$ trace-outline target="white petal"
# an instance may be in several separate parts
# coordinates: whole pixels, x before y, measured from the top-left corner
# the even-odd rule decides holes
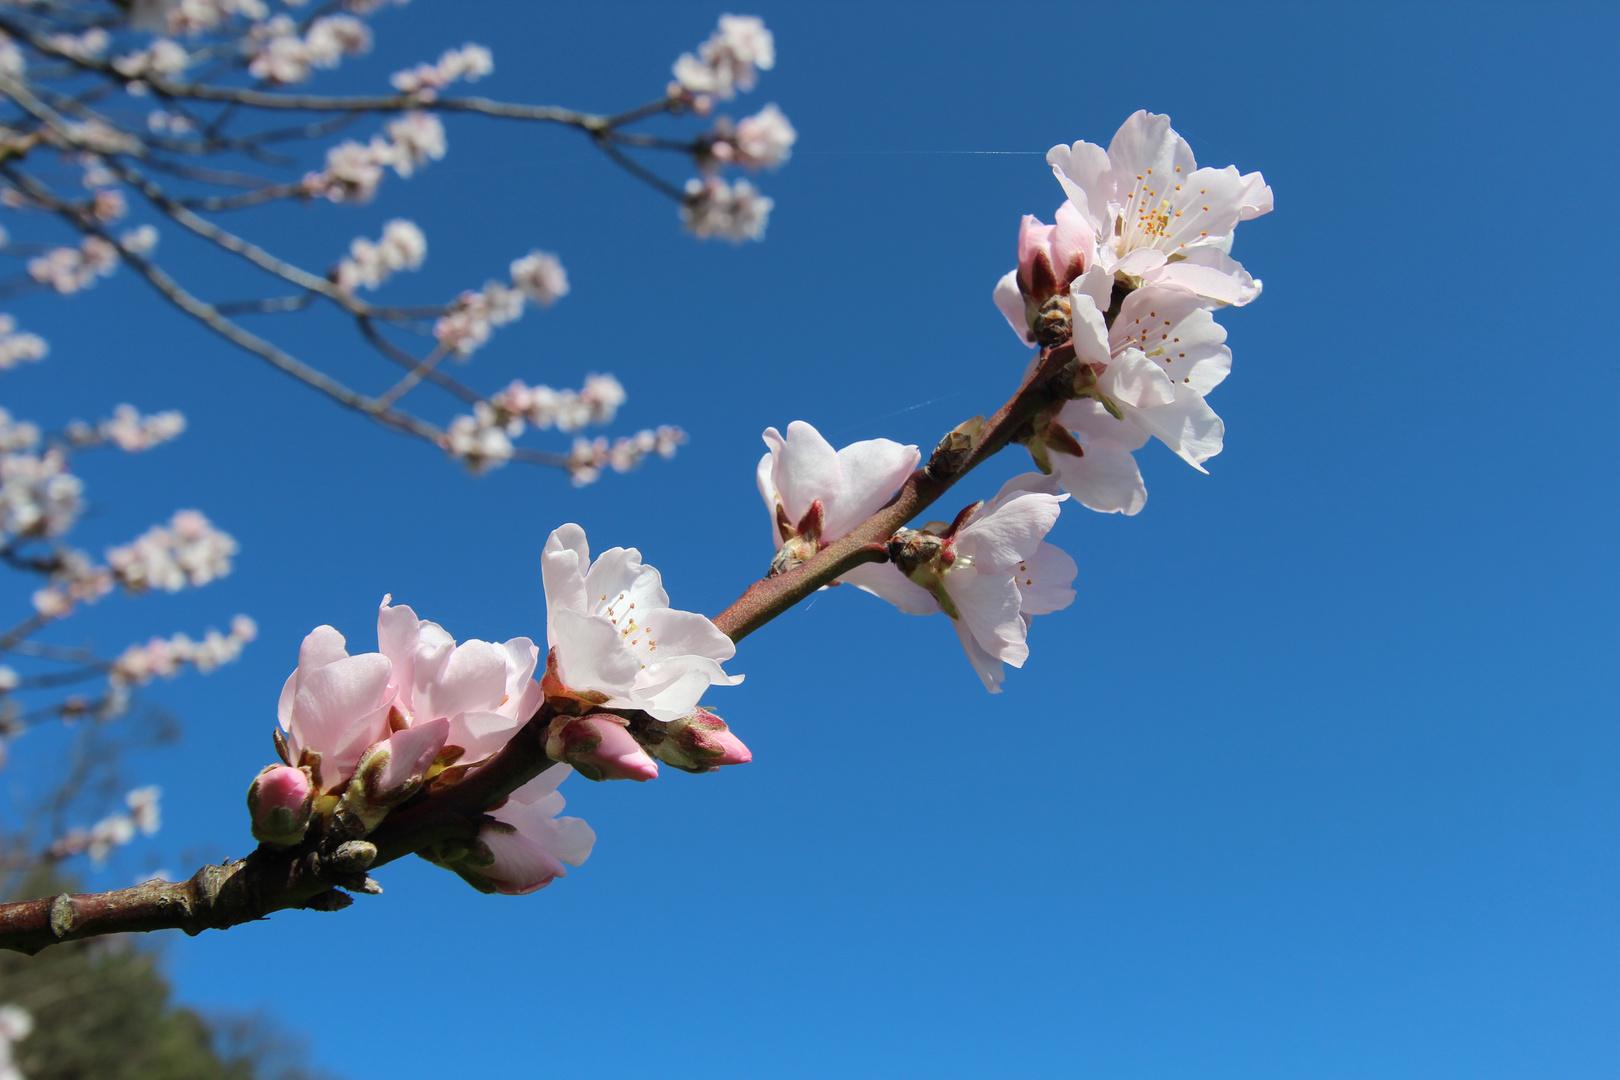
[[[409,711],[412,704],[412,686],[415,669],[415,655],[420,621],[412,608],[403,605],[390,606],[386,597],[378,613],[378,639],[380,652],[389,658],[402,709]]]
[[[1005,676],[1005,669],[1001,661],[988,653],[977,643],[968,628],[960,620],[949,620],[955,629],[971,665],[983,682],[987,690],[993,694],[1001,692],[1001,685]]]
[[[1197,167],[1190,146],[1172,127],[1169,116],[1139,110],[1126,120],[1110,143],[1108,154],[1116,179],[1115,201],[1124,204],[1133,185],[1139,181],[1147,183],[1149,177],[1170,179],[1193,172]]]
[[[620,618],[633,604],[639,614],[669,605],[668,597],[661,584],[661,577],[656,569],[644,564],[638,549],[617,547],[603,552],[591,566],[585,580],[587,612],[601,615],[611,607],[615,612],[614,618]]]
[[[1131,346],[1113,357],[1098,383],[1099,388],[1119,404],[1140,409],[1149,409],[1169,404],[1175,400],[1175,389],[1169,377],[1159,366],[1148,360],[1141,350]],[[1123,314],[1116,321],[1116,329],[1127,321]]]
[[[556,612],[565,609],[583,613],[586,609],[585,574],[590,564],[589,548],[584,531],[579,525],[570,523],[554,531],[547,540],[542,557],[542,572],[547,610],[547,645],[555,645],[554,618]]]
[[[1109,220],[1108,205],[1114,197],[1114,176],[1108,153],[1101,146],[1081,141],[1068,146],[1055,146],[1047,153],[1047,160],[1068,198],[1086,219],[1099,238],[1112,234],[1112,224]]]
[[[1006,571],[1030,556],[1058,519],[1062,497],[1042,492],[1025,492],[998,505],[990,504],[958,532],[956,542],[958,552],[972,559],[974,565],[982,571]],[[1024,475],[1040,477],[1044,481],[1053,482],[1037,473]]]
[[[784,448],[777,461],[775,479],[788,517],[795,526],[814,500],[819,499],[828,507],[836,502],[843,488],[837,453],[812,425],[802,421],[795,421],[789,424]]]
[[[1020,288],[1017,282],[1017,270],[1012,270],[1005,275],[998,282],[993,291],[992,298],[998,310],[1003,314],[1010,326],[1025,344],[1033,346],[1035,342],[1029,330],[1025,302]]]
[[[1106,364],[1112,359],[1108,343],[1109,334],[1102,308],[1098,305],[1090,290],[1095,284],[1091,272],[1071,284],[1070,296],[1071,304],[1072,341],[1077,357],[1082,363]],[[1111,277],[1107,281],[1111,290]]]
[[[1150,436],[1133,422],[1115,419],[1099,402],[1089,399],[1070,401],[1062,408],[1058,420],[1075,433],[1083,446],[1090,447],[1094,440],[1104,440],[1118,445],[1131,452],[1146,444]]]
[[[771,531],[775,547],[780,548],[783,539],[777,526],[776,511],[779,497],[774,478],[775,450],[779,449],[782,441],[779,433],[773,427],[766,430],[764,436],[766,443],[773,446],[773,451],[762,456],[756,469],[756,483],[771,519]]]
[[[1116,273],[1121,273],[1131,277],[1142,277],[1148,273],[1158,269],[1165,264],[1167,257],[1164,252],[1154,248],[1141,247],[1132,250],[1117,261],[1112,269]]]
[[[1099,313],[1107,310],[1111,306],[1114,272],[1098,264],[1091,267],[1078,279],[1071,283],[1071,304],[1075,295],[1089,296]]]
[[[1211,391],[1230,372],[1231,352],[1224,345],[1226,333],[1196,295],[1185,291],[1154,286],[1134,291],[1124,304],[1110,336],[1111,347],[1116,353],[1137,349],[1178,388],[1190,388],[1201,394]],[[1129,401],[1142,407],[1169,403],[1161,393],[1158,401]]]
[[[1031,558],[1020,565],[1015,572],[1015,581],[1021,596],[1021,614],[1026,617],[1046,614],[1069,607],[1077,595],[1071,585],[1078,573],[1077,563],[1065,552],[1051,543],[1042,543]]]
[[[1202,462],[1219,453],[1223,444],[1224,424],[1199,394],[1185,386],[1179,386],[1174,403],[1136,412],[1136,419],[1151,434],[1157,437],[1191,465],[1205,473]]]
[[[874,439],[854,443],[838,451],[836,457],[842,476],[842,493],[835,504],[829,504],[822,539],[829,542],[843,536],[884,506],[920,463],[920,448],[886,439]]]
[[[1262,174],[1258,171],[1241,176],[1243,186],[1241,220],[1249,220],[1269,212],[1273,209],[1273,197],[1271,188],[1265,184]]]
[[[1021,617],[1021,595],[1011,575],[1005,572],[981,571],[971,567],[966,569],[953,568],[944,575],[944,587],[974,638],[988,653],[1014,666],[1021,666],[1029,653],[1025,644],[1026,626]]]
[[[1184,289],[1228,305],[1243,306],[1260,295],[1261,285],[1236,261],[1216,246],[1186,249],[1183,257],[1148,276],[1147,281],[1149,285],[1162,285]]]
[[[1168,232],[1164,245],[1169,250],[1182,251],[1222,242],[1229,238],[1241,217],[1246,193],[1245,183],[1235,168],[1230,166],[1224,169],[1205,168],[1192,172],[1173,195]]]
[[[564,609],[553,614],[559,676],[567,687],[575,691],[596,690],[610,694],[624,693],[633,685],[642,665],[608,618]]]
[[[728,660],[735,655],[735,644],[706,617],[696,613],[670,608],[663,608],[648,612],[640,622],[646,633],[657,643],[657,652],[667,655],[692,655],[706,657],[717,662]]]
[[[890,562],[861,564],[843,575],[839,580],[886,600],[908,614],[925,615],[939,612],[940,608],[932,595],[925,589],[913,582]]]
[[[1083,458],[1055,452],[1050,459],[1063,488],[1089,509],[1103,513],[1115,512],[1133,516],[1144,507],[1147,496],[1140,470],[1131,452],[1113,440],[1080,436],[1085,452]],[[1127,426],[1109,417],[1110,421],[1123,427]],[[1145,442],[1147,436],[1142,432],[1140,436]]]

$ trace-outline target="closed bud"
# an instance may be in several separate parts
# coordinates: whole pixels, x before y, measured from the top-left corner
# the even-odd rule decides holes
[[[721,718],[700,706],[695,714],[667,723],[655,722],[648,727],[647,746],[660,761],[685,771],[698,773],[714,771],[722,766],[749,762],[752,758],[751,752],[730,730]]]
[[[316,785],[308,769],[283,765],[267,766],[256,778],[250,787],[247,798],[252,824],[252,834],[256,839],[276,847],[291,847],[301,842],[310,824]]]
[[[657,765],[632,735],[621,718],[605,713],[595,713],[582,717],[559,716],[553,719],[548,730],[546,752],[554,760],[569,764],[582,775],[591,780],[627,779],[645,781],[657,777]]]

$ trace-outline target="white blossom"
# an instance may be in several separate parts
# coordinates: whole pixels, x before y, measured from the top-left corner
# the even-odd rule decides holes
[[[15,1062],[12,1047],[17,1042],[27,1037],[32,1033],[34,1026],[32,1014],[22,1007],[14,1004],[0,1005],[0,1080],[26,1080]]]
[[[119,238],[119,245],[125,252],[137,256],[145,256],[155,249],[159,239],[158,230],[152,224],[143,224],[133,229],[124,231]]]
[[[118,686],[143,685],[158,677],[171,678],[188,664],[202,674],[236,660],[245,645],[257,637],[257,625],[246,615],[238,615],[232,622],[229,635],[210,629],[200,643],[181,633],[167,638],[155,637],[143,644],[131,645],[113,661],[108,677]]]
[[[570,523],[550,534],[541,560],[547,607],[547,634],[556,678],[567,693],[606,707],[644,710],[657,720],[672,721],[691,714],[710,685],[737,685],[743,677],[727,675],[720,665],[736,653],[733,642],[702,615],[671,608],[657,569],[643,564],[639,550],[613,547],[592,560],[584,529]]]
[[[147,48],[115,58],[111,64],[119,73],[131,78],[151,76],[167,77],[183,73],[190,64],[192,58],[183,46],[167,38],[160,38],[153,41]]]
[[[7,370],[25,362],[37,362],[48,354],[48,344],[36,334],[17,331],[16,319],[8,314],[0,314],[0,371]],[[0,437],[0,449],[18,449],[4,439]],[[9,423],[9,416],[4,423]]]
[[[576,438],[565,465],[575,486],[586,486],[599,478],[604,467],[620,473],[631,471],[650,453],[666,459],[675,456],[678,446],[686,442],[686,433],[678,427],[661,426],[656,429],[644,429],[630,436],[623,436],[610,443],[604,436],[593,439]]]
[[[127,452],[140,452],[176,438],[185,430],[186,422],[183,413],[172,410],[143,416],[133,405],[121,404],[115,408],[113,416],[93,427],[80,421],[68,425],[67,434],[70,441],[79,446],[87,446],[109,441]]]
[[[773,200],[762,195],[747,180],[739,180],[732,186],[716,176],[703,179],[694,178],[687,181],[685,198],[680,210],[683,225],[698,238],[705,239],[717,236],[739,243],[745,240],[759,240],[763,238]]]
[[[98,277],[110,276],[116,268],[118,260],[117,249],[109,242],[97,236],[86,236],[78,248],[58,247],[27,261],[27,271],[33,279],[49,286],[60,294],[69,295],[90,287]]]
[[[676,60],[673,71],[679,88],[689,94],[711,96],[728,101],[739,91],[749,91],[754,87],[757,77],[756,70],[771,70],[775,61],[773,36],[758,17],[726,14],[720,17],[717,30],[699,48],[697,54],[685,53]]]
[[[370,50],[371,32],[362,21],[347,15],[326,16],[313,20],[303,38],[298,37],[296,21],[284,14],[279,14],[254,27],[250,37],[260,43],[249,64],[249,72],[257,78],[283,84],[302,82],[317,68],[329,69],[338,66],[344,54],[357,54]]]
[[[510,274],[512,285],[541,307],[546,307],[569,292],[569,284],[567,274],[559,259],[553,254],[536,250],[523,257],[513,261],[510,266]]]
[[[433,100],[439,90],[458,80],[475,81],[493,72],[493,59],[490,50],[482,46],[468,43],[459,49],[447,49],[436,64],[419,64],[414,68],[397,72],[390,77],[391,84],[402,93],[414,95],[422,100]]]
[[[352,293],[361,286],[375,290],[396,271],[420,268],[426,256],[426,239],[419,227],[406,219],[393,219],[386,223],[380,241],[374,242],[361,236],[351,243],[349,256],[340,262],[334,275],[335,282],[340,289]]]
[[[755,171],[764,168],[777,168],[788,160],[797,137],[796,131],[775,103],[768,105],[758,113],[733,124],[728,118],[720,118],[711,137],[710,152],[718,162],[733,164]]]
[[[190,510],[176,513],[168,526],[155,526],[130,544],[108,549],[108,563],[119,583],[136,592],[154,589],[175,592],[188,586],[199,587],[229,574],[232,568],[231,559],[238,550],[237,542],[228,534],[216,529],[201,512]]]
[[[60,450],[52,449],[39,454],[20,452],[0,454],[0,536],[41,538],[60,535],[69,529],[83,510],[83,483],[69,471],[65,455]]]

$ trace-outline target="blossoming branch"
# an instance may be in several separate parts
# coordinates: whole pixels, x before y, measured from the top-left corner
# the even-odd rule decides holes
[[[1257,298],[1262,287],[1229,255],[1236,224],[1271,210],[1272,194],[1258,173],[1200,168],[1167,117],[1136,112],[1105,148],[1080,141],[1047,155],[1064,197],[1050,226],[1026,216],[1017,236],[1017,263],[991,297],[1023,344],[1037,349],[1007,402],[948,431],[925,459],[919,447],[878,438],[836,449],[805,421],[768,429],[754,477],[775,536],[765,575],[713,619],[673,607],[659,574],[631,547],[593,553],[581,526],[562,524],[538,554],[546,594],[545,649],[529,638],[462,642],[384,597],[374,653],[351,655],[340,632],[321,626],[307,636],[280,699],[277,756],[248,789],[250,827],[261,846],[244,860],[199,871],[190,881],[0,905],[0,946],[29,951],[74,938],[128,930],[225,928],[291,906],[333,911],[381,888],[369,871],[415,852],[487,892],[524,893],[543,888],[587,860],[597,837],[584,822],[564,816],[560,784],[574,772],[594,781],[657,779],[661,765],[701,774],[752,760],[740,736],[708,706],[710,691],[742,681],[729,668],[738,642],[819,589],[846,583],[917,616],[944,615],[985,689],[1001,693],[1010,667],[1031,661],[1029,630],[1035,616],[1054,616],[1077,600],[1078,562],[1050,540],[1065,505],[1133,515],[1144,509],[1146,491],[1133,455],[1155,438],[1197,469],[1221,450],[1225,427],[1204,399],[1230,371],[1231,355],[1213,312]],[[917,520],[992,457],[1016,442],[1035,464],[937,520]]]

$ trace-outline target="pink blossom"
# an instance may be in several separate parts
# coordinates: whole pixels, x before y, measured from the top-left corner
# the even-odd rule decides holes
[[[389,735],[389,715],[395,691],[392,667],[388,657],[378,652],[349,656],[343,636],[330,626],[319,626],[306,637],[300,650],[298,667],[285,683],[278,706],[279,723],[286,737],[293,765],[311,764],[319,792],[340,792],[352,776],[361,757],[368,748]]]
[[[157,589],[175,593],[187,586],[198,587],[229,574],[239,545],[230,535],[216,528],[197,510],[176,512],[168,526],[155,526],[130,544],[108,549],[108,564],[119,582],[132,591]]]
[[[48,344],[36,334],[17,331],[15,318],[7,314],[0,314],[0,372],[26,362],[37,362],[48,354]]]
[[[546,752],[553,760],[569,764],[587,778],[596,781],[623,779],[645,781],[658,777],[657,766],[630,731],[622,718],[606,713],[595,713],[583,717],[557,716],[551,721],[547,736]]]
[[[534,676],[539,659],[539,648],[526,636],[500,643],[472,640],[458,644],[439,624],[419,619],[409,606],[391,606],[386,596],[378,615],[378,637],[381,650],[391,663],[394,704],[411,728],[441,718],[448,722],[445,745],[461,749],[460,762],[471,764],[491,756],[538,711],[544,696]]]
[[[577,438],[568,456],[566,467],[575,486],[584,486],[597,480],[605,467],[624,474],[637,467],[646,456],[653,454],[666,459],[674,456],[679,445],[686,443],[686,433],[678,427],[662,426],[656,429],[645,429],[632,436],[621,437],[611,442],[601,437],[591,440]]]
[[[565,807],[565,800],[555,789],[573,771],[566,765],[555,765],[512,793],[503,805],[489,813],[496,821],[480,830],[479,841],[487,848],[490,861],[483,865],[467,864],[467,870],[488,880],[496,892],[515,896],[533,892],[566,875],[566,865],[581,866],[594,847],[595,833],[582,819],[556,816]]]
[[[657,720],[670,721],[691,714],[710,685],[735,686],[743,677],[727,675],[720,664],[735,655],[735,645],[703,615],[671,608],[657,570],[642,563],[639,550],[613,547],[592,561],[584,529],[570,523],[553,532],[545,545],[542,567],[547,602],[547,638],[555,665],[556,693],[607,707],[644,710]]]
[[[402,219],[392,219],[385,224],[381,238],[375,243],[361,236],[351,242],[349,256],[341,260],[333,276],[335,284],[344,291],[352,293],[362,286],[375,290],[396,271],[419,269],[425,258],[427,245],[422,230],[412,222]]]

